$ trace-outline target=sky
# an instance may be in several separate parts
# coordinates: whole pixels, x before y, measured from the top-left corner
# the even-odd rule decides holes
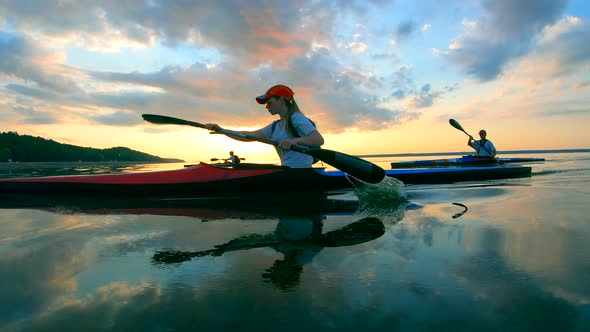
[[[255,1],[245,0],[179,1],[99,0],[24,1],[0,0],[0,130],[52,139],[58,142],[96,148],[123,146],[155,155],[198,162],[227,156],[229,149],[250,161],[277,159],[273,147],[262,143],[241,142],[194,127],[150,124],[141,119],[143,113],[161,114],[204,123],[216,123],[230,130],[256,130],[276,119],[253,99],[277,83],[290,86],[303,113],[314,121],[327,142],[322,147],[354,155],[423,152],[467,151],[467,135],[448,125],[452,117],[474,136],[484,128],[500,153],[511,150],[590,148],[590,2],[586,0],[377,0],[347,1],[327,0]]]

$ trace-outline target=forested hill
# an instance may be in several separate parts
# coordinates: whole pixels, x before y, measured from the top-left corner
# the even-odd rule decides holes
[[[20,135],[15,132],[0,132],[0,162],[6,162],[10,160],[21,162],[66,162],[89,161],[93,162],[120,161],[155,162],[185,162],[179,159],[165,158],[158,157],[124,147],[116,147],[105,149],[100,149],[64,144],[54,141],[28,135]]]

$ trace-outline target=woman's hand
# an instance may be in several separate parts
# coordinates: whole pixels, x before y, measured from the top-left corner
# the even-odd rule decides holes
[[[221,129],[222,129],[219,125],[210,123],[206,123],[208,124],[205,124],[205,126],[208,130],[213,131],[217,131]]]
[[[298,144],[298,142],[297,138],[292,138],[294,139],[286,139],[279,142],[278,147],[284,150],[290,150],[292,146]]]

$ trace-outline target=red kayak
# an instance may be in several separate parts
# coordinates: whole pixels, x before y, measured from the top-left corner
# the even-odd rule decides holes
[[[300,168],[290,168],[281,166],[246,164],[235,168],[219,167],[205,163],[202,163],[182,169],[146,172],[90,175],[73,175],[0,179],[0,193],[59,195],[111,196],[115,195],[180,197],[185,196],[207,196],[225,194],[264,192],[283,192],[312,190],[317,191],[326,191],[351,187],[350,183],[342,176],[338,177],[323,176],[324,169]]]

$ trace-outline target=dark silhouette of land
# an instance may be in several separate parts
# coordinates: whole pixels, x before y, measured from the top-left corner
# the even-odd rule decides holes
[[[10,161],[19,162],[112,162],[124,161],[164,163],[167,162],[184,162],[184,160],[171,158],[164,158],[133,150],[126,147],[114,147],[105,149],[101,149],[65,144],[39,137],[35,137],[28,135],[20,135],[16,132],[0,132],[0,162],[6,162]]]

